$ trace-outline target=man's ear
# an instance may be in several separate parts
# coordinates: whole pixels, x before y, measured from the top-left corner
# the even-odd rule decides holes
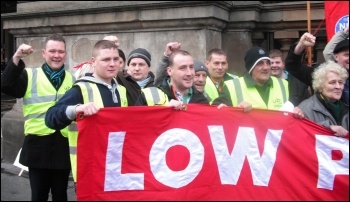
[[[41,52],[42,53],[42,57],[45,58],[46,52],[45,48],[44,50],[43,48]]]
[[[96,60],[96,58],[95,57],[91,57],[91,58],[90,62],[92,66],[96,66],[94,64]]]
[[[170,77],[172,69],[171,67],[167,67],[167,72]]]
[[[338,62],[338,54],[336,53],[334,53],[333,56],[334,61]]]

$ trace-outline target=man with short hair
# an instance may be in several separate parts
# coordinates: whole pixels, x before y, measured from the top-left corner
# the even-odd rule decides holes
[[[52,201],[67,201],[67,190],[70,171],[71,167],[69,157],[69,149],[66,128],[52,129],[46,126],[44,121],[47,114],[47,110],[59,100],[64,94],[72,86],[75,79],[72,74],[65,70],[66,48],[66,43],[64,38],[58,34],[48,35],[45,41],[45,45],[42,51],[42,55],[45,61],[41,67],[35,68],[26,68],[22,58],[27,56],[33,53],[33,49],[30,45],[24,44],[20,45],[10,61],[1,76],[1,92],[17,98],[23,98],[23,111],[25,120],[24,125],[24,130],[25,136],[19,161],[20,163],[29,168],[29,178],[31,190],[31,201],[47,201],[51,190]]]
[[[166,49],[160,62],[159,66],[157,70],[157,75],[155,81],[155,86],[157,86],[168,76],[169,76],[167,72],[167,68],[169,65],[169,56],[174,52],[180,50],[181,46],[181,43],[177,42],[170,42],[166,45]],[[194,60],[194,66],[195,72],[194,81],[194,85],[198,91],[204,94],[208,99],[209,100],[210,99],[206,93],[205,94],[204,89],[206,84],[206,80],[209,74],[208,69],[205,64],[198,60]]]
[[[228,66],[227,55],[223,50],[216,48],[214,48],[208,52],[205,64],[206,64],[207,67],[209,72],[209,75],[206,80],[205,92],[209,95],[211,101],[217,98],[222,90],[223,84],[225,81],[238,78],[238,76],[228,73]]]
[[[169,64],[166,69],[169,76],[165,77],[161,83],[157,87],[167,94],[169,100],[173,99],[181,102],[182,104],[195,103],[209,104],[209,102],[204,95],[197,90],[193,85],[193,81],[195,73],[194,66],[194,61],[191,55],[186,51],[182,50],[178,50],[174,52],[169,56]]]
[[[253,47],[247,51],[244,59],[247,72],[244,76],[238,79],[232,79],[225,82],[219,97],[213,101],[214,106],[222,104],[229,106],[239,107],[245,102],[250,103],[253,108],[269,109],[274,110],[279,110],[286,101],[288,101],[289,96],[288,89],[288,84],[286,80],[274,77],[271,77],[271,68],[270,59],[268,53],[260,47]]]
[[[162,83],[165,78],[169,76],[167,72],[167,68],[169,65],[169,57],[172,53],[181,49],[181,43],[177,42],[170,42],[166,44],[166,48],[161,59],[157,69],[156,71],[156,75],[154,81],[154,85],[157,86],[161,83]]]
[[[117,77],[117,81],[127,89],[127,95],[129,106],[133,106],[140,95],[143,88],[150,87],[154,86],[154,78],[155,76],[151,70],[151,55],[146,49],[138,48],[132,51],[131,51],[127,59],[127,66],[128,66],[127,70],[122,71],[118,73]]]
[[[108,40],[100,40],[94,45],[92,53],[91,63],[94,67],[94,72],[86,75],[76,81],[71,89],[67,91],[61,99],[53,106],[49,108],[45,117],[45,123],[49,128],[56,129],[61,129],[69,126],[69,143],[72,171],[74,182],[77,182],[77,154],[78,128],[75,120],[77,114],[81,113],[85,116],[90,116],[96,114],[101,108],[108,107],[124,107],[128,106],[126,95],[126,89],[117,83],[115,77],[119,70],[119,55],[117,46],[112,42]]]
[[[195,71],[194,82],[194,86],[199,92],[203,93],[203,95],[209,100],[207,101],[211,101],[209,96],[208,95],[205,91],[205,87],[207,78],[209,74],[208,69],[201,61],[195,60],[194,61],[194,67]]]
[[[289,100],[294,106],[298,106],[301,102],[311,96],[311,93],[306,85],[302,82],[297,79],[292,75],[287,72],[284,67],[283,53],[279,50],[275,49],[271,49],[273,50],[270,50],[269,55],[271,62],[271,75],[288,81],[289,93]]]

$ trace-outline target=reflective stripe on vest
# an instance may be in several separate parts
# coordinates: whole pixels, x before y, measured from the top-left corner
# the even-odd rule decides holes
[[[93,102],[102,109],[104,107],[102,98],[98,88],[97,84],[89,82],[79,82],[73,85],[77,85],[80,87],[83,98],[83,103],[86,103]],[[77,166],[77,145],[78,133],[78,129],[76,121],[72,121],[72,122],[68,127],[68,136],[70,155],[71,165],[74,182],[76,182]],[[117,88],[121,102],[121,103],[122,108],[127,106],[127,102],[126,91],[125,87],[117,84]]]
[[[271,77],[273,82],[273,86],[270,90],[268,105],[266,105],[256,88],[249,88],[247,87],[243,77],[242,78],[230,80],[225,82],[225,84],[229,90],[232,103],[233,106],[236,106],[243,101],[246,101],[252,104],[252,107],[255,108],[268,109],[277,110],[288,100],[289,96],[288,85],[287,81],[277,78]]]
[[[38,135],[40,136],[52,134],[55,130],[46,127],[45,122],[45,116],[48,109],[52,106],[63,96],[66,91],[70,89],[73,84],[75,80],[73,75],[67,71],[65,71],[65,77],[59,89],[57,90],[54,88],[42,69],[40,68],[26,68],[27,73],[28,77],[28,82],[27,89],[23,98],[23,111],[25,123],[24,124],[24,131],[25,135],[32,134]],[[63,136],[67,137],[67,132],[62,128],[61,132]]]
[[[215,85],[212,80],[211,80],[209,76],[206,79],[206,83],[204,88],[204,92],[210,97],[210,100],[213,100],[217,98],[218,96],[219,98],[219,93]]]
[[[236,75],[226,72],[226,74],[233,78],[233,79],[237,79],[240,78]]]
[[[142,88],[142,93],[143,92],[148,106],[153,106],[157,105],[166,106],[168,103],[168,97],[164,92],[159,89],[155,87],[148,87],[143,89]]]
[[[219,92],[213,81],[211,80],[210,76],[207,76],[206,81],[205,88],[204,86],[204,91],[209,97],[211,102],[218,97],[219,97]],[[225,79],[227,76],[227,75],[233,79],[238,79],[239,77],[230,73],[226,72],[224,76]]]

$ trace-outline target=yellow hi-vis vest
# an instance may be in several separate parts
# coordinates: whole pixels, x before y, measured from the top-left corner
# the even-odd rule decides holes
[[[211,80],[210,76],[207,76],[206,81],[205,87],[204,88],[204,92],[208,95],[210,99],[208,99],[212,101],[219,97],[219,92],[213,81]],[[235,75],[231,74],[227,72],[226,74],[230,76],[231,77],[233,78],[231,79],[238,79],[239,77]]]
[[[70,157],[72,173],[74,182],[76,182],[77,166],[77,150],[78,130],[76,122],[77,121],[72,121],[72,122],[68,127],[68,137],[70,152]],[[104,107],[102,98],[97,86],[97,84],[89,82],[79,82],[75,84],[73,84],[79,86],[81,90],[83,98],[83,103],[95,102],[94,103],[102,109]],[[121,102],[121,106],[124,107],[128,106],[128,104],[126,94],[126,89],[124,86],[118,85],[117,84],[117,88]]]
[[[168,97],[163,91],[155,87],[148,87],[141,90],[143,93],[145,97],[147,104],[147,106],[166,106],[168,103],[169,102]]]
[[[273,83],[272,87],[270,89],[268,104],[266,105],[259,93],[255,87],[247,87],[243,77],[242,78],[225,81],[224,83],[227,87],[229,91],[232,103],[232,106],[237,106],[240,102],[245,101],[251,103],[253,108],[268,109],[275,110],[279,110],[282,106],[289,98],[288,83],[286,80],[273,77],[269,77],[272,79]]]
[[[27,89],[23,98],[23,110],[25,123],[24,124],[24,131],[25,135],[31,134],[41,136],[49,135],[55,132],[55,130],[48,128],[45,124],[45,116],[48,109],[52,106],[63,96],[65,92],[71,88],[75,80],[73,75],[67,71],[65,71],[65,77],[59,89],[57,90],[54,88],[42,69],[43,68],[26,68],[27,73],[28,77],[28,82]],[[65,128],[60,131],[64,137],[67,137],[67,128]]]
[[[207,76],[206,81],[205,87],[204,88],[204,92],[209,96],[210,100],[213,100],[217,98],[218,96],[219,98],[219,92],[212,80],[211,80],[209,76]]]

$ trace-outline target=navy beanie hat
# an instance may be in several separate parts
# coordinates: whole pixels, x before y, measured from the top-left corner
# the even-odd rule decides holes
[[[145,60],[148,65],[148,66],[152,66],[150,65],[151,61],[151,57],[150,53],[146,50],[142,48],[138,48],[134,50],[129,54],[127,61],[127,65],[129,65],[129,64],[131,60],[131,59],[136,58],[141,58]]]
[[[254,46],[256,47],[253,47],[247,51],[245,56],[244,59],[245,63],[245,67],[247,70],[249,74],[250,74],[258,62],[262,60],[267,59],[271,61],[269,57],[269,55],[263,48]]]

